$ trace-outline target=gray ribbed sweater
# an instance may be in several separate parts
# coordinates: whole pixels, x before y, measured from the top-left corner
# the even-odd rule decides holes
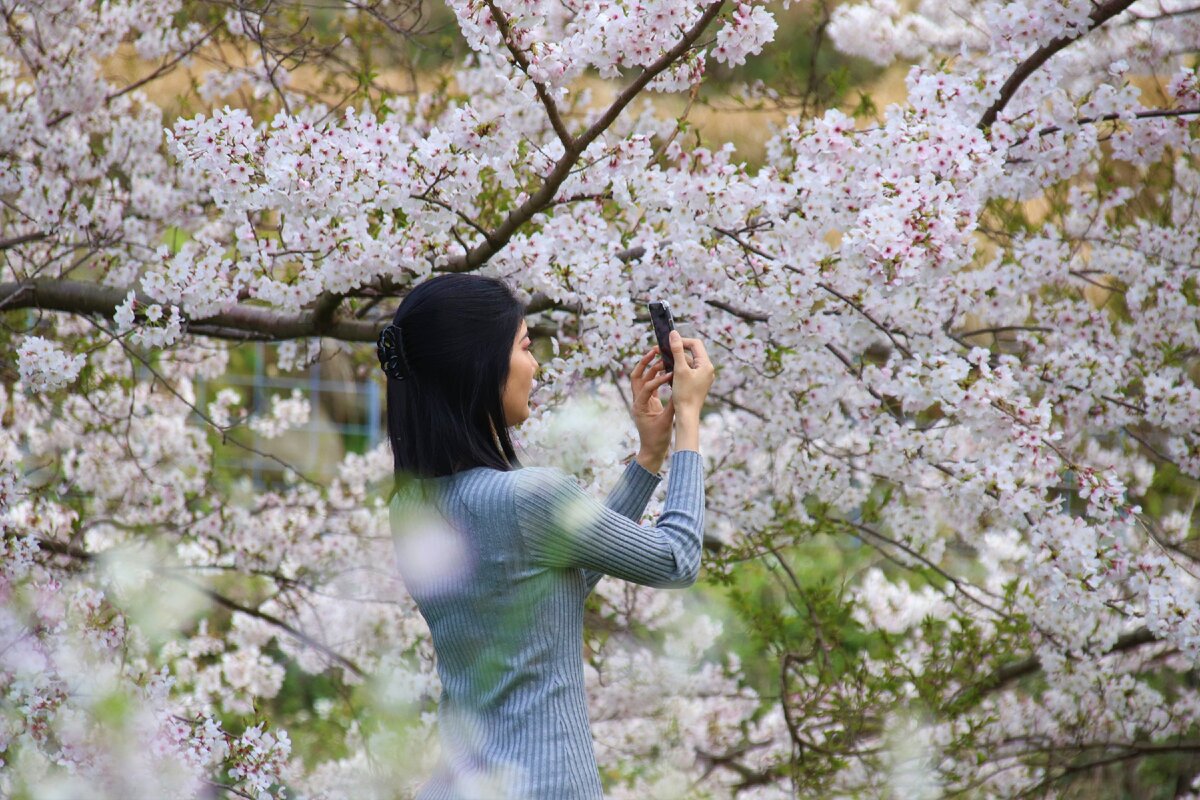
[[[584,686],[582,635],[584,600],[603,573],[655,587],[685,587],[695,582],[700,562],[704,513],[703,458],[696,450],[672,452],[664,510],[654,527],[637,524],[661,478],[632,461],[602,505],[587,495],[573,477],[553,467],[528,467],[508,472],[480,467],[430,480],[438,508],[460,537],[457,567],[439,576],[413,574],[414,564],[399,563],[401,573],[431,631],[442,687],[437,717],[443,754],[434,775],[418,795],[418,800],[600,800],[602,793],[590,732]],[[393,529],[399,530],[407,502],[398,494],[391,504]]]

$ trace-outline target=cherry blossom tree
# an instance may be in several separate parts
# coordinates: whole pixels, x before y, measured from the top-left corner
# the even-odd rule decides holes
[[[590,612],[587,671],[597,754],[611,797],[980,796],[1066,795],[1118,771],[1127,785],[1197,796],[1200,630],[1192,515],[1200,469],[1195,201],[1198,7],[1148,2],[850,2],[832,9],[822,30],[842,53],[908,67],[905,99],[867,120],[834,109],[790,118],[771,135],[762,165],[744,164],[731,146],[688,145],[648,98],[699,86],[709,63],[741,64],[772,39],[777,23],[760,3],[449,2],[467,57],[445,82],[396,88],[380,76],[376,44],[416,38],[427,23],[420,5],[349,1],[314,23],[300,4],[128,1],[1,3],[1,308],[11,355],[0,392],[2,475],[0,793],[142,797],[408,797],[430,764],[437,680],[426,629],[396,575],[385,502],[392,461],[386,445],[344,458],[327,484],[295,471],[257,495],[219,478],[213,457],[245,425],[271,436],[308,417],[302,397],[250,415],[232,390],[200,404],[195,386],[223,375],[239,342],[275,342],[282,366],[301,366],[340,348],[377,381],[369,346],[409,286],[434,272],[475,271],[506,278],[529,304],[533,332],[553,338],[535,415],[517,432],[523,449],[576,471],[597,495],[615,481],[634,436],[622,406],[621,375],[650,344],[644,302],[666,295],[682,327],[706,339],[719,371],[703,421],[710,529],[704,580],[732,597],[733,619],[678,594],[602,580]],[[154,87],[186,74],[188,103],[168,117]],[[287,683],[316,687],[302,709],[280,702]],[[438,542],[439,519],[418,514],[408,532]],[[614,82],[611,99],[590,90],[592,75]]]

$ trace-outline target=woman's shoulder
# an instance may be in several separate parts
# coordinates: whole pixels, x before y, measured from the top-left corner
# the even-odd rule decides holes
[[[569,474],[558,467],[548,466],[534,466],[530,465],[513,471],[513,485],[519,491],[534,491],[540,488],[550,488],[559,487],[567,483],[574,483],[574,478]]]
[[[502,470],[486,467],[472,468],[438,483],[449,497],[455,497],[475,514],[486,516],[511,508],[514,503],[518,506],[541,505],[554,500],[561,500],[582,492],[580,485],[570,474],[557,467],[530,465],[511,470]]]
[[[546,466],[525,466],[511,470],[501,470],[487,467],[475,468],[456,476],[453,480],[458,493],[470,496],[481,496],[536,492],[540,489],[552,487],[570,479],[570,476],[557,468]]]

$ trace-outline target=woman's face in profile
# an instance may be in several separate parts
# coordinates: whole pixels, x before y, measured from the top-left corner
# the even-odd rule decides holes
[[[529,398],[534,385],[534,375],[539,365],[530,349],[531,341],[526,323],[523,319],[513,344],[510,360],[509,372],[502,399],[506,425],[511,426],[519,425],[529,417]]]

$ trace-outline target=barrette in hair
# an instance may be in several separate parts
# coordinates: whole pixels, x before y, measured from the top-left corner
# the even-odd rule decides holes
[[[400,328],[394,324],[388,324],[380,334],[377,340],[377,355],[383,371],[391,378],[402,381],[412,376],[403,348],[403,341]]]

